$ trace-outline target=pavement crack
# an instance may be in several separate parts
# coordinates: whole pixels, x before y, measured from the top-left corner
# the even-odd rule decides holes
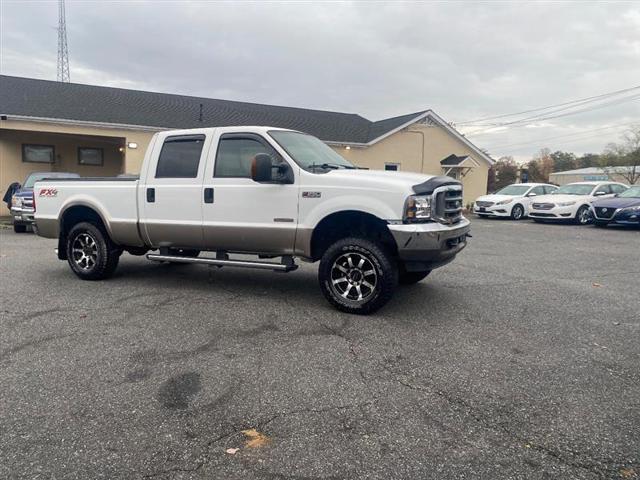
[[[36,339],[32,339],[21,343],[13,347],[6,350],[0,354],[0,361],[4,360],[30,347],[38,348],[38,347],[49,342],[74,336],[76,334],[67,334],[63,335],[50,335]]]

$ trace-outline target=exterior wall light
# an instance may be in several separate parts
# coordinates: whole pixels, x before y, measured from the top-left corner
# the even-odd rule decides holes
[[[138,148],[138,144],[135,142],[129,142],[127,145],[128,148],[131,149],[136,149]]]

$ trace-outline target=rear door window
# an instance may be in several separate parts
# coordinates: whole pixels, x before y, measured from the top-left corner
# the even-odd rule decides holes
[[[180,136],[166,137],[158,160],[155,177],[158,178],[197,178],[202,150],[205,139],[205,135],[186,135]]]

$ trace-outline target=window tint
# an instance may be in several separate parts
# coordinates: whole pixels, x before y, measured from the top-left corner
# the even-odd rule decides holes
[[[615,184],[614,184],[610,186],[613,193],[620,193],[625,191],[626,190],[627,190],[624,186]]]
[[[557,190],[557,187],[551,186],[546,186],[544,187],[543,187],[546,194],[549,194]]]
[[[594,191],[594,193],[600,192],[604,192],[605,194],[609,194],[611,193],[611,189],[610,185],[606,184],[602,185],[599,185]]]
[[[534,188],[533,188],[530,193],[533,193],[537,195],[542,195],[545,193],[544,188],[543,186],[538,186]]]
[[[188,136],[180,136],[168,137],[164,143],[158,161],[155,178],[196,178],[198,173],[198,168],[205,137],[204,135],[192,135]]]
[[[282,160],[277,154],[274,149],[264,144],[256,138],[233,136],[222,136],[219,142],[215,164],[214,177],[232,177],[251,178],[251,165],[255,156],[262,153],[267,154],[271,156],[275,164],[282,162]]]

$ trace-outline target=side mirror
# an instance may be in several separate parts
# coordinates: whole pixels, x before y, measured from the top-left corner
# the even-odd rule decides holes
[[[602,191],[598,191],[596,192],[595,192],[594,196],[602,196],[606,195],[606,192]]]
[[[271,156],[267,154],[262,153],[256,155],[253,160],[251,166],[251,177],[253,181],[258,182],[272,182],[272,172],[273,164]]]
[[[537,195],[538,194],[532,192],[528,194],[527,197],[536,197]]]

